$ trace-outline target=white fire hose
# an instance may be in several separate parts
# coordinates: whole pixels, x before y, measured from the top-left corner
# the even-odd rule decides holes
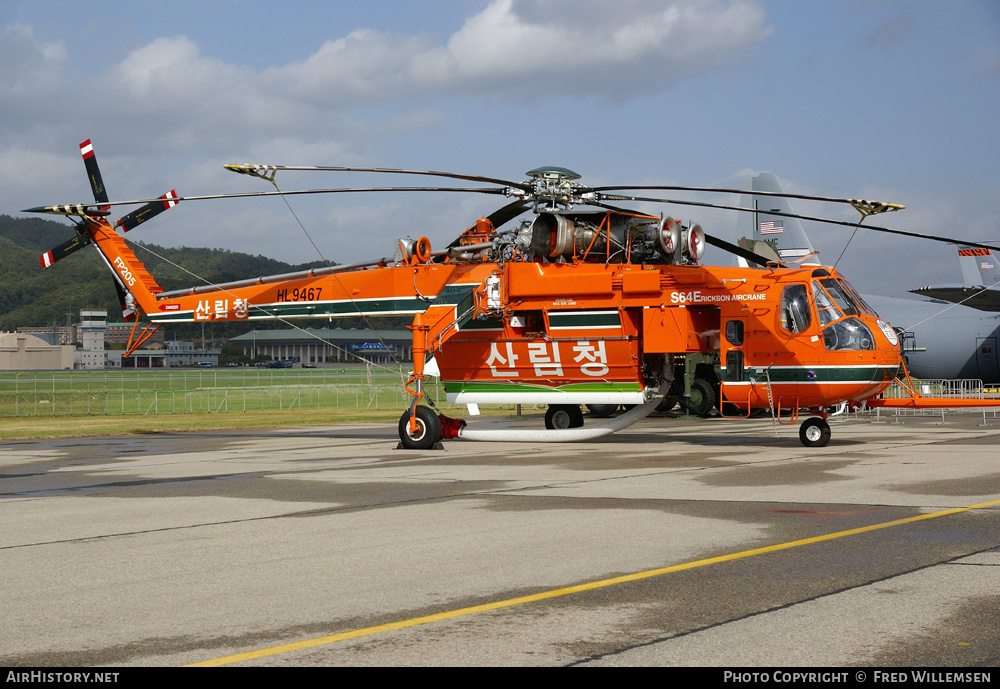
[[[617,417],[586,427],[563,429],[548,429],[544,430],[534,429],[476,429],[465,426],[458,431],[458,438],[479,441],[520,442],[575,442],[586,441],[605,436],[633,425],[650,414],[662,400],[658,398],[650,402],[638,406]]]

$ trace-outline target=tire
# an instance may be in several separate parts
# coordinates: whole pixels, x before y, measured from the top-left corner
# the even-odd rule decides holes
[[[692,384],[690,396],[688,402],[688,409],[691,414],[702,417],[707,417],[715,406],[716,400],[715,392],[713,386],[703,379],[695,379]]]
[[[677,404],[675,400],[671,398],[665,397],[658,405],[654,411],[661,413],[666,413],[671,411],[675,408]]]
[[[589,415],[598,418],[606,418],[611,416],[617,408],[617,405],[611,404],[588,404],[586,405]]]
[[[550,405],[545,416],[545,427],[550,430],[555,429],[559,429],[578,428],[583,426],[583,415],[579,405]]]
[[[822,418],[815,417],[807,420],[801,424],[799,433],[802,444],[807,447],[823,447],[827,445],[831,436],[831,430],[829,424]]]
[[[418,430],[413,436],[409,432],[410,411],[404,412],[400,419],[398,429],[401,443],[405,449],[431,449],[441,438],[441,428],[440,419],[430,408],[423,406],[417,406],[415,413]]]

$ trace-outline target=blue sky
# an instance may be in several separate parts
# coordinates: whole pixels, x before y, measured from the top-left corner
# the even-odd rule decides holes
[[[12,214],[25,207],[90,200],[77,144],[91,137],[112,199],[149,198],[175,187],[181,195],[267,190],[264,183],[223,171],[224,162],[252,162],[294,165],[353,165],[444,170],[519,180],[533,167],[556,164],[574,169],[590,184],[661,183],[707,186],[741,186],[750,172],[772,170],[790,191],[838,197],[878,198],[908,205],[881,223],[912,231],[1000,243],[1000,4],[992,0],[846,0],[826,2],[771,0],[474,0],[391,2],[76,2],[0,0],[0,212]],[[437,246],[504,201],[485,196],[426,193],[299,198],[289,200],[327,259],[348,262],[388,255],[395,236],[427,234]],[[280,199],[185,203],[128,235],[152,243],[227,248],[301,262],[318,256]],[[839,267],[863,290],[886,294],[960,278],[954,251],[941,245],[868,233],[852,240]],[[277,179],[283,189],[415,183],[413,179],[286,172]],[[732,239],[733,215],[687,207],[654,209],[698,221],[709,231]],[[807,226],[825,261],[835,261],[851,234],[846,228]],[[850,220],[857,215],[848,207],[800,203],[798,211]],[[729,258],[713,250],[707,261],[727,264]]]

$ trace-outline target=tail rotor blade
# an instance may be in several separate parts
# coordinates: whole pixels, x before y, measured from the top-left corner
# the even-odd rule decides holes
[[[107,203],[109,200],[94,152],[93,146],[90,139],[80,143],[80,149],[93,192],[95,201],[99,203]],[[101,210],[107,210],[107,207],[102,207]]]
[[[151,202],[127,214],[118,220],[115,225],[122,228],[125,233],[142,223],[171,208],[179,203],[176,190],[172,190],[160,197],[158,201]]]
[[[87,237],[78,235],[73,238],[61,244],[49,251],[40,255],[40,264],[43,269],[47,268],[63,258],[90,244],[91,240]]]

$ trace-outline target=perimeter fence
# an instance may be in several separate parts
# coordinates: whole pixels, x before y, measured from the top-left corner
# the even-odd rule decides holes
[[[979,379],[934,379],[932,380],[915,380],[914,384],[921,397],[942,400],[950,398],[981,399],[996,399],[995,386],[984,386],[983,381]],[[852,413],[859,417],[871,417],[875,421],[890,420],[910,416],[939,416],[943,421],[947,412],[952,411],[982,413],[985,425],[987,418],[997,419],[999,410],[995,407],[922,409],[910,408],[892,408],[866,407]],[[894,383],[879,396],[887,399],[908,398],[911,394],[897,383]]]
[[[237,368],[233,369],[148,369],[89,371],[0,372],[0,417],[225,413],[280,410],[402,410],[409,404],[410,396],[403,389],[404,373],[350,365],[344,368],[298,369]],[[973,398],[995,397],[997,393],[987,392],[980,380],[921,380],[916,384],[922,396],[938,398],[958,397]],[[943,416],[946,410],[894,409],[867,408],[850,414],[855,417]],[[465,409],[465,405],[448,405],[439,378],[425,379],[425,390],[441,409]],[[886,397],[909,396],[895,385],[882,394]],[[996,409],[983,410],[984,416],[998,417]]]
[[[0,372],[0,417],[99,415],[216,413],[305,409],[354,410],[389,410],[406,408],[410,398],[401,386],[406,378],[392,371],[355,367],[314,369],[140,369],[125,371]],[[425,382],[425,390],[440,407],[447,408],[443,386],[436,380]]]

